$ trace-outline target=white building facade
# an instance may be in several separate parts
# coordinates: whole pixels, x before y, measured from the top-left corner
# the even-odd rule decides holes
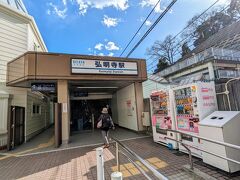
[[[0,148],[4,148],[7,144],[8,132],[8,121],[11,115],[10,111],[13,106],[23,107],[25,109],[24,136],[25,141],[32,137],[38,133],[43,129],[50,124],[50,118],[49,113],[50,109],[48,101],[42,101],[43,96],[39,93],[32,93],[31,90],[24,88],[15,88],[6,86],[7,64],[10,61],[28,51],[42,51],[46,53],[47,49],[36,24],[32,16],[28,15],[27,11],[22,1],[23,0],[0,0]],[[35,105],[39,106],[38,114],[33,113],[33,109]],[[18,69],[16,69],[16,74],[18,73]]]

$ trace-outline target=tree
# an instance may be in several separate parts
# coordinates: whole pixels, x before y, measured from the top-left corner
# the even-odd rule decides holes
[[[187,42],[185,42],[184,44],[183,42],[182,49],[182,57],[183,57],[191,52],[191,49],[189,47]]]
[[[206,13],[202,15],[201,18],[199,18],[199,14],[197,14],[191,19],[187,22],[187,29],[185,29],[183,33],[181,35],[181,39],[190,44],[193,44],[194,40],[198,39],[197,38],[197,34],[195,32],[199,25],[203,24],[211,15],[210,13]]]
[[[166,58],[162,58],[160,59],[159,60],[157,66],[157,68],[155,69],[153,74],[155,74],[161,71],[169,66],[169,64]]]
[[[165,41],[155,41],[153,45],[150,49],[147,49],[147,54],[151,59],[155,60],[159,60],[163,59],[170,65],[174,63],[174,57],[176,53],[176,44],[175,40],[172,40],[172,36],[170,35],[163,40]]]
[[[176,56],[180,50],[178,49],[182,49],[182,57],[191,52],[191,50],[187,44],[192,44],[196,47],[202,43],[210,37],[221,29],[237,21],[240,17],[240,0],[231,0],[229,8],[227,8],[220,6],[215,8],[209,12],[205,13],[200,16],[196,14],[192,19],[187,22],[187,27],[181,35],[180,43],[176,43],[177,40],[173,40],[171,35],[167,36],[164,41],[156,41],[150,49],[147,49],[147,54],[151,59],[159,61],[157,67],[155,71],[158,72],[167,66],[172,65],[178,57]],[[185,42],[182,46],[181,42]]]
[[[206,40],[211,36],[216,33],[221,29],[237,21],[237,20],[240,16],[240,0],[231,0],[229,8],[225,9],[226,8],[220,6],[207,13],[205,13],[199,18],[198,19],[199,15],[195,15],[187,24],[188,27],[182,35],[182,39],[186,39],[184,40],[189,43],[193,43],[195,47],[197,46]]]
[[[240,0],[231,0],[230,6],[227,11],[227,12],[231,17],[233,20],[237,20],[238,17],[239,19],[240,13]]]
[[[195,47],[199,45],[221,29],[227,26],[228,25],[230,25],[233,21],[230,15],[227,14],[223,12],[218,12],[211,16],[205,21],[197,27],[194,33],[196,38],[194,42],[194,45]]]

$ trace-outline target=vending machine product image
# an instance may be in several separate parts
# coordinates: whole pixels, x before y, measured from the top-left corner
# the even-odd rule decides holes
[[[153,138],[154,142],[156,142],[167,146],[172,149],[176,149],[178,148],[178,144],[174,141],[165,138],[168,137],[172,139],[176,139],[176,134],[171,132],[167,131],[167,129],[173,129],[175,130],[174,110],[172,97],[173,97],[172,91],[173,90],[169,89],[167,90],[162,90],[156,91],[151,94],[152,115],[152,122]]]
[[[189,134],[198,135],[199,133],[199,128],[198,123],[202,120],[207,116],[218,109],[217,104],[215,88],[214,82],[198,82],[190,84],[181,86],[173,89],[175,107],[176,129],[181,132],[184,132]],[[202,152],[196,148],[201,148],[201,142],[199,139],[186,135],[182,135],[180,138],[184,144],[188,145],[189,149],[191,150],[192,154],[198,157],[202,157]],[[183,152],[187,152],[187,151],[179,142],[179,150]]]

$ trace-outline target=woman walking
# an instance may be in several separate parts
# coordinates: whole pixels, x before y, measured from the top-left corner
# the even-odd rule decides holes
[[[101,129],[102,135],[104,142],[105,145],[104,148],[108,148],[109,146],[109,138],[108,140],[109,130],[110,128],[115,129],[114,124],[111,117],[108,113],[108,109],[107,108],[103,108],[102,113],[99,118],[98,121],[98,125],[96,126]]]

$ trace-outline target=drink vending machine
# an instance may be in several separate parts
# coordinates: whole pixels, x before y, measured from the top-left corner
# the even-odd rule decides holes
[[[156,142],[167,146],[172,149],[177,149],[178,145],[176,141],[171,140],[165,138],[168,137],[172,139],[176,139],[176,133],[170,132],[166,130],[169,129],[174,129],[175,131],[175,123],[174,112],[173,99],[172,101],[173,95],[173,91],[170,89],[166,90],[163,90],[155,91],[151,94],[152,118],[152,122],[153,138],[154,142]]]
[[[199,127],[198,123],[213,112],[217,110],[217,102],[216,97],[215,86],[214,82],[198,82],[190,84],[181,86],[173,88],[175,110],[176,128],[178,131],[185,132],[189,134],[198,135],[199,133]],[[202,157],[202,152],[196,148],[201,148],[201,143],[199,139],[186,135],[182,135],[180,138],[184,144],[188,145],[190,150],[191,150],[192,154],[198,157]],[[187,151],[179,142],[179,150],[183,152],[187,152]]]

